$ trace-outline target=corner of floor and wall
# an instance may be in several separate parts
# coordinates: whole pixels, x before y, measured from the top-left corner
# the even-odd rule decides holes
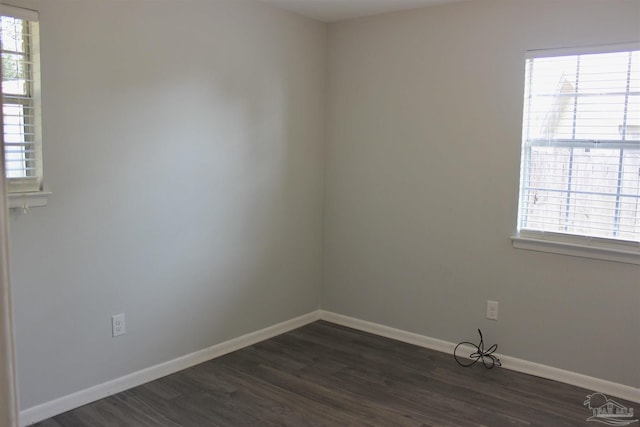
[[[74,0],[15,0],[10,3],[40,11],[45,184],[52,193],[47,206],[11,214],[11,267],[21,422],[23,426],[320,319],[448,352],[461,340],[475,340],[479,327],[488,342],[498,343],[504,366],[640,402],[640,265],[513,249],[509,238],[516,226],[525,50],[603,44],[639,39],[640,0],[468,1],[329,24],[320,23],[249,0],[222,0],[215,2],[82,2]],[[126,334],[112,338],[111,316],[126,314]],[[486,300],[499,301],[499,320],[485,319]]]
[[[452,343],[477,339],[477,328],[508,357],[625,386],[629,400],[640,401],[640,265],[514,249],[509,238],[516,228],[518,201],[525,52],[536,49],[603,45],[640,39],[640,1],[556,1],[517,2],[489,0],[464,2],[333,24],[329,32],[329,77],[326,160],[322,310]],[[486,320],[487,300],[499,301],[499,321]]]

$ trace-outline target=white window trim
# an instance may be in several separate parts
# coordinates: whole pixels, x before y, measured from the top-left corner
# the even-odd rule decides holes
[[[640,41],[630,41],[603,45],[593,45],[569,47],[557,48],[548,48],[527,50],[526,53],[525,58],[529,59],[534,58],[544,58],[556,56],[563,56],[582,55],[621,52],[640,49]]]
[[[631,264],[640,265],[640,243],[613,240],[601,238],[528,230],[518,230],[511,238],[513,247],[519,249],[548,253]],[[640,48],[640,42],[635,41],[616,44],[597,46],[586,46],[566,48],[531,50],[526,53],[526,59],[542,57],[615,52],[629,50],[636,50]],[[518,225],[521,220],[518,216]]]
[[[38,12],[34,10],[17,7],[4,4],[0,4],[0,14],[26,20],[33,21],[38,21],[39,17]]]
[[[47,206],[49,196],[53,193],[45,191],[40,191],[36,192],[16,193],[8,193],[9,209],[19,209],[25,211],[25,212],[34,207],[42,207]]]
[[[606,239],[592,238],[551,233],[523,231],[510,237],[514,248],[548,253],[603,260],[631,264],[640,265],[640,244],[632,242],[619,242]]]
[[[14,188],[14,192],[8,192],[8,207],[11,209],[20,209],[26,212],[29,208],[47,206],[48,198],[52,193],[44,190],[34,191],[20,191],[21,184],[20,180],[14,180],[9,186]],[[32,21],[39,22],[39,16],[38,11],[1,4],[0,5],[0,14],[6,16],[12,16],[16,18]],[[35,58],[34,63],[34,80],[35,84],[33,100],[39,110],[40,108],[40,57],[39,46],[36,45],[32,55]],[[36,117],[37,122],[36,127],[37,131],[41,133],[41,118],[39,114]],[[28,178],[21,181],[28,181]],[[43,161],[40,157],[39,161]]]

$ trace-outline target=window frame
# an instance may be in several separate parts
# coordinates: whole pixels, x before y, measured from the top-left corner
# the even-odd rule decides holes
[[[520,165],[520,183],[518,195],[516,231],[511,237],[513,248],[589,258],[640,265],[640,242],[566,233],[535,230],[521,228],[523,224],[522,220],[523,210],[522,204],[525,197],[525,171],[528,167],[531,148],[537,145],[535,140],[529,140],[526,134],[525,121],[528,113],[527,100],[523,98],[523,114]],[[570,48],[536,50],[527,52],[524,64],[530,59],[631,51],[640,49],[640,42],[631,42],[612,45],[600,46],[590,46]],[[623,149],[629,147],[629,142],[609,141],[600,141],[596,143],[592,141],[574,139],[566,142],[570,147]],[[640,146],[640,141],[631,143],[635,147]],[[619,196],[620,188],[612,196]],[[526,84],[526,71],[522,81]],[[560,141],[557,146],[563,145]]]
[[[21,208],[25,210],[31,207],[46,206],[50,193],[44,190],[43,181],[42,124],[42,111],[40,73],[40,45],[39,16],[38,11],[0,4],[0,15],[28,21],[29,45],[26,50],[26,55],[29,65],[29,76],[31,80],[27,96],[1,94],[3,107],[7,104],[21,105],[25,108],[33,108],[32,123],[27,124],[33,127],[33,141],[29,141],[35,153],[31,166],[35,175],[26,177],[6,177],[9,203],[9,208]],[[4,125],[1,133],[3,149],[2,154],[3,162],[5,153],[4,148]],[[2,115],[4,123],[4,110]]]

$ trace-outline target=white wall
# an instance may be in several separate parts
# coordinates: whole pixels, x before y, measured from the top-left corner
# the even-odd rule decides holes
[[[197,2],[131,1],[16,0],[11,3],[40,10],[41,25],[44,150],[46,187],[53,192],[48,205],[11,218],[11,249],[21,409],[24,409],[318,309],[321,274],[322,186],[326,65],[326,26],[255,2],[239,0]],[[126,312],[127,335],[111,339],[110,315]]]
[[[482,328],[488,343],[498,343],[500,353],[640,388],[640,266],[524,251],[512,248],[509,238],[516,228],[525,50],[640,40],[640,1],[540,0],[478,0],[334,24],[329,27],[329,87],[325,195],[325,250],[322,301],[323,309],[453,342],[477,339],[476,328]],[[486,299],[500,301],[500,319],[497,323],[484,319]]]

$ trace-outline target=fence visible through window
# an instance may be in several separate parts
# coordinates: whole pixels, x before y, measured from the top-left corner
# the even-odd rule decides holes
[[[610,53],[529,58],[527,62],[527,72],[523,134],[523,147],[519,229],[640,242],[640,50]]]

